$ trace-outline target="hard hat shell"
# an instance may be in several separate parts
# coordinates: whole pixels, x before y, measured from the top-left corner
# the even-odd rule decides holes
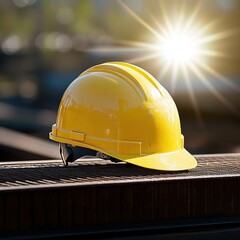
[[[177,108],[172,98],[165,88],[152,76],[142,69],[134,65],[122,62],[109,62],[92,67],[85,71],[71,83],[64,93],[59,106],[56,123],[52,127],[52,131],[49,135],[50,139],[58,142],[92,149],[103,153],[126,162],[147,168],[160,170],[173,171],[190,169],[196,167],[197,163],[194,157],[184,149],[184,139],[181,130],[179,117]]]

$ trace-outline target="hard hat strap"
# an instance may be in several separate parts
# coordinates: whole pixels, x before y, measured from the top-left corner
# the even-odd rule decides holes
[[[118,162],[119,160],[109,156],[108,155],[101,152],[98,152],[94,150],[88,148],[78,147],[74,147],[68,144],[62,143],[61,142],[59,146],[60,148],[60,154],[63,162],[66,167],[68,164],[68,162],[73,162],[78,159],[80,158],[95,157],[102,158],[100,159],[110,160],[114,162]]]

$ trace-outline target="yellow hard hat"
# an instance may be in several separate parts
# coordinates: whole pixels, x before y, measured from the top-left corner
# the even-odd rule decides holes
[[[174,171],[191,169],[197,166],[196,160],[188,151],[184,149],[184,139],[181,130],[179,117],[177,108],[172,98],[167,91],[155,78],[145,71],[137,66],[122,62],[109,62],[103,64],[97,65],[88,69],[75,79],[66,90],[61,100],[58,111],[56,123],[52,127],[52,131],[49,135],[50,139],[60,143],[60,153],[65,164],[86,155],[94,155],[112,160],[120,160],[143,167],[157,170]]]

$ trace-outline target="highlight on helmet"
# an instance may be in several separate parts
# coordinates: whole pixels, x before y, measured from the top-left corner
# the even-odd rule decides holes
[[[50,139],[60,143],[60,154],[65,166],[79,158],[90,156],[106,159],[116,162],[122,161],[146,168],[167,171],[177,171],[191,169],[197,167],[197,161],[184,147],[184,138],[181,132],[180,121],[177,108],[172,98],[165,88],[151,75],[144,70],[134,65],[123,62],[107,62],[90,68],[85,71],[70,84],[63,95],[59,107],[56,122],[52,127],[52,131],[49,135]]]

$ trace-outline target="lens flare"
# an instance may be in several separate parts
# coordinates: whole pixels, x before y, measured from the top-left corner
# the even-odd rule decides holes
[[[210,83],[208,77],[214,77],[216,81],[222,82],[227,86],[240,93],[240,86],[231,81],[215,70],[211,65],[212,60],[221,57],[229,57],[221,51],[214,50],[213,46],[219,41],[233,36],[237,33],[236,29],[232,29],[220,32],[216,32],[214,28],[217,22],[217,18],[211,21],[206,23],[199,21],[199,12],[201,5],[201,0],[191,12],[186,13],[183,9],[179,9],[178,14],[171,14],[163,8],[162,1],[160,4],[161,13],[159,18],[151,14],[151,17],[156,27],[150,24],[133,11],[127,4],[120,0],[118,0],[119,4],[144,28],[156,39],[149,42],[145,42],[121,40],[115,42],[125,46],[116,47],[88,49],[87,51],[103,54],[126,53],[139,53],[138,57],[125,60],[128,62],[134,64],[141,62],[147,62],[161,70],[157,78],[161,81],[166,78],[171,84],[171,93],[174,94],[177,82],[180,81],[185,84],[189,94],[190,100],[196,115],[201,123],[202,119],[193,87],[193,79],[199,81],[224,105],[233,113],[240,118],[240,112],[221,92]]]
[[[159,51],[165,60],[170,61],[177,64],[189,63],[190,62],[199,56],[200,47],[196,39],[192,36],[185,33],[177,32],[177,31],[170,34],[163,39],[159,44]]]

